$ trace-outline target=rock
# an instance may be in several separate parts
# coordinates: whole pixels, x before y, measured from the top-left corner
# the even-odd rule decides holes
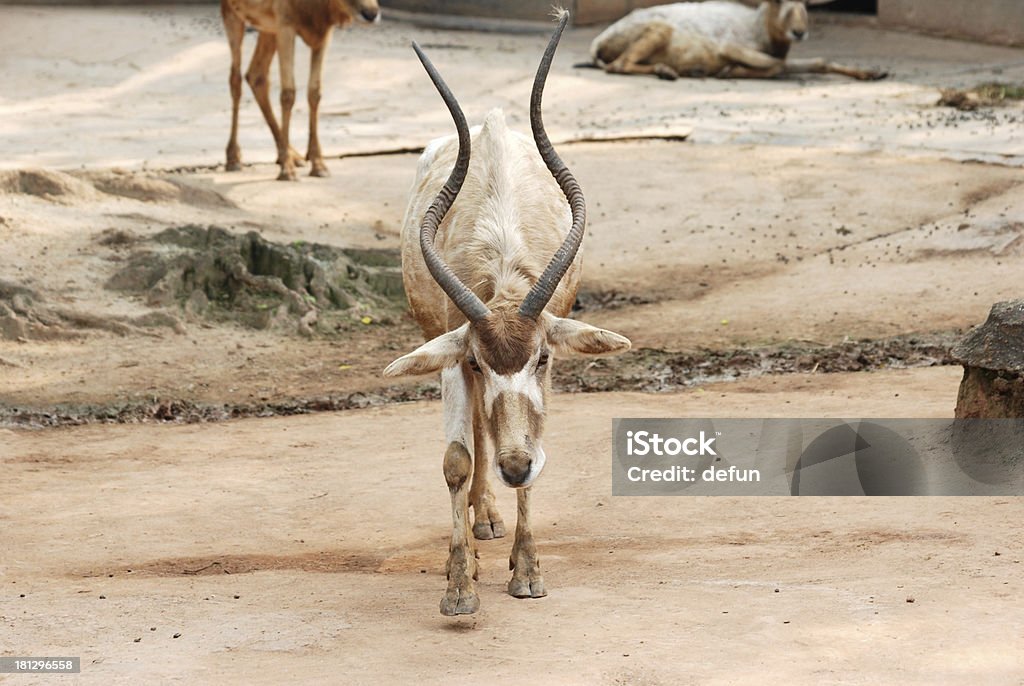
[[[86,330],[100,330],[123,336],[138,333],[155,337],[160,335],[147,330],[157,328],[170,328],[179,333],[185,333],[184,326],[179,319],[169,312],[152,311],[135,317],[97,313],[75,310],[61,306],[48,305],[41,296],[29,288],[12,282],[0,280],[0,339],[21,341],[32,340],[71,340],[81,338]]]
[[[355,322],[369,309],[377,320],[390,311],[398,311],[404,303],[399,254],[394,250],[345,249],[299,241],[288,244],[270,242],[255,232],[234,233],[224,228],[189,225],[164,230],[151,238],[134,242],[122,268],[107,281],[107,288],[139,294],[150,307],[183,308],[186,318],[236,322],[251,328],[291,331],[307,337],[318,331],[329,333],[345,322]]]
[[[960,386],[955,414],[956,418],[1024,418],[1024,300],[995,303],[985,323],[971,331],[952,351],[953,358],[964,366],[964,375]]]
[[[205,314],[209,306],[209,301],[204,291],[199,288],[195,288],[189,297],[184,306],[186,313],[192,316],[201,316]]]
[[[27,331],[25,323],[18,318],[11,310],[0,302],[0,338],[11,340],[16,340],[27,337]]]

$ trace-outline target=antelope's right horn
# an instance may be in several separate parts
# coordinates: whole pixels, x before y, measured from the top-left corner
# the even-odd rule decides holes
[[[448,179],[425,214],[420,228],[420,243],[426,265],[434,279],[469,321],[475,322],[489,315],[489,309],[455,274],[437,252],[434,243],[438,228],[460,192],[466,176],[471,154],[471,142],[469,128],[459,103],[429,59],[417,43],[413,42],[413,48],[453,117],[458,132],[459,148],[455,165]]]
[[[568,11],[560,10],[558,17],[558,24],[550,40],[537,70],[531,96],[530,113],[532,131],[537,148],[548,169],[558,183],[570,206],[572,217],[572,225],[563,242],[538,280],[526,296],[519,309],[521,315],[535,320],[541,314],[553,295],[561,279],[575,258],[583,239],[586,221],[586,209],[584,196],[578,182],[556,152],[546,133],[542,118],[542,98],[547,76],[558,44],[569,17]]]

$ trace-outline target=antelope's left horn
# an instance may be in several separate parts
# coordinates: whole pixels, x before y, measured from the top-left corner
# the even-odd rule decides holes
[[[569,18],[568,10],[560,10],[558,17],[558,24],[550,40],[537,70],[531,96],[530,109],[531,126],[537,148],[548,169],[559,185],[570,206],[572,217],[572,225],[564,241],[536,283],[524,299],[519,309],[521,315],[534,319],[538,318],[552,297],[560,281],[575,258],[583,239],[586,221],[586,208],[583,193],[577,181],[554,149],[546,133],[542,118],[542,96],[548,73],[561,36]]]
[[[425,214],[421,224],[420,243],[426,265],[434,279],[469,321],[474,322],[484,318],[489,314],[489,310],[476,294],[463,283],[437,253],[434,242],[438,228],[461,190],[468,169],[471,153],[471,139],[468,124],[457,100],[432,63],[417,43],[413,42],[413,48],[452,115],[458,132],[459,148],[456,162],[448,179]]]

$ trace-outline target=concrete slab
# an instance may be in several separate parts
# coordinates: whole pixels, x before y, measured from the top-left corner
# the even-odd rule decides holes
[[[851,63],[887,68],[893,75],[887,82],[859,83],[833,78],[751,82],[688,79],[673,83],[570,68],[584,58],[597,29],[575,29],[567,33],[547,86],[546,120],[554,137],[566,137],[580,130],[645,131],[695,129],[694,140],[701,143],[735,142],[974,159],[1017,165],[1024,163],[1024,130],[1020,106],[979,116],[932,108],[939,88],[996,79],[1024,81],[1024,51],[909,35],[869,28],[819,24],[796,55],[821,55]],[[6,148],[0,166],[171,168],[222,164],[229,123],[228,52],[216,7],[188,6],[153,8],[37,8],[0,6],[0,82],[0,135]],[[320,136],[329,157],[417,147],[452,130],[451,122],[408,46],[414,37],[427,48],[461,100],[470,120],[478,121],[493,107],[504,107],[513,125],[525,129],[529,85],[546,37],[431,30],[386,20],[381,26],[352,28],[337,37],[327,62]],[[274,161],[271,137],[249,93],[242,99],[241,138],[244,159],[253,162]],[[306,98],[300,96],[292,134],[297,148],[305,143]],[[305,87],[307,50],[299,47],[299,88]],[[250,52],[255,42],[250,35],[244,47]]]
[[[1013,45],[1024,45],[1024,4],[1016,0],[985,0],[970,2],[959,0],[880,0],[878,8],[879,20],[884,24],[962,38],[969,38],[986,42]]]

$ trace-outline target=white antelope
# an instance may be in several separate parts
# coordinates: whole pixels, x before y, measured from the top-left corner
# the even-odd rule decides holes
[[[651,74],[670,80],[683,76],[769,78],[788,73],[835,73],[861,80],[884,79],[885,72],[857,69],[819,59],[787,59],[792,42],[805,39],[808,32],[807,2],[803,0],[766,0],[755,9],[732,2],[715,0],[704,2],[683,2],[635,10],[609,27],[595,38],[590,49],[593,65],[616,74]]]
[[[470,614],[480,607],[476,592],[477,564],[472,538],[491,539],[505,534],[487,475],[491,468],[502,483],[517,490],[518,518],[510,559],[511,578],[507,591],[516,598],[546,596],[530,522],[530,492],[547,459],[542,444],[553,355],[567,353],[602,355],[628,351],[628,338],[567,318],[579,284],[579,249],[585,230],[585,202],[580,186],[550,144],[541,119],[542,89],[569,13],[563,11],[537,71],[531,98],[530,113],[534,140],[508,130],[501,110],[491,111],[482,127],[470,132],[459,104],[425,54],[414,43],[414,48],[453,117],[459,136],[434,140],[422,155],[403,226],[403,276],[410,307],[429,342],[386,367],[386,377],[441,372],[446,449],[442,468],[451,496],[453,527],[447,566],[448,586],[439,607],[443,615]],[[471,537],[468,509],[475,511]]]

